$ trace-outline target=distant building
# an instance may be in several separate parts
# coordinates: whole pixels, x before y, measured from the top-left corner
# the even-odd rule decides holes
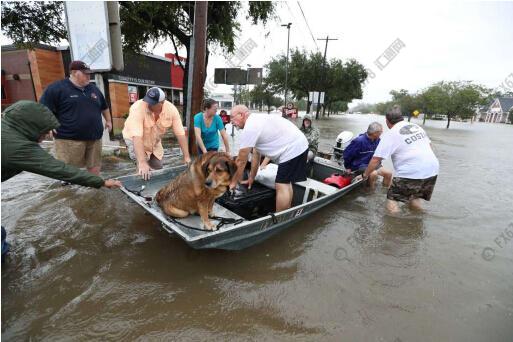
[[[481,114],[481,120],[484,116],[484,122],[501,123],[511,123],[509,116],[509,112],[513,109],[513,97],[499,97],[492,101],[485,113]]]
[[[230,110],[234,105],[234,99],[233,94],[221,93],[214,93],[210,94],[210,98],[211,98],[218,102],[218,108],[221,109]]]
[[[184,70],[180,64],[181,64],[185,67],[186,62],[186,58],[178,56],[175,54],[170,53],[166,53],[164,56],[172,62],[170,71],[171,83],[172,88],[183,92],[183,84]]]
[[[177,72],[178,69],[172,67],[174,61],[167,58],[144,53],[140,54],[124,53],[124,71],[112,71],[102,74],[105,88],[104,93],[112,114],[115,135],[120,133],[131,104],[144,96],[148,89],[156,86],[162,88],[166,94],[168,100],[174,103],[181,111],[183,103],[183,88],[180,75],[174,77],[172,72]],[[1,89],[2,97],[2,109],[19,100],[29,100],[38,101],[48,85],[53,82],[69,76],[69,66],[71,59],[69,47],[55,47],[44,45],[37,45],[33,50],[19,49],[12,45],[1,47],[2,63],[1,67],[2,77]],[[179,84],[173,84],[172,79],[180,79]],[[90,79],[94,83],[94,76]]]

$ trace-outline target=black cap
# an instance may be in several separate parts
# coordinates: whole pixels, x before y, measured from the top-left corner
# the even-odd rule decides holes
[[[165,95],[164,91],[157,87],[151,87],[147,92],[143,100],[144,101],[151,105],[154,105],[165,100]]]
[[[74,70],[78,70],[88,74],[92,73],[92,72],[88,65],[82,61],[80,61],[76,60],[71,62],[69,67],[70,71]]]

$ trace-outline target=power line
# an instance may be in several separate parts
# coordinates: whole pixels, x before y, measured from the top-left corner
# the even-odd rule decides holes
[[[293,19],[294,22],[298,23],[299,21],[294,13],[290,7],[287,1],[285,1],[286,6],[288,10],[288,11]],[[297,27],[299,30],[300,31],[295,30],[295,32],[299,33],[301,36],[302,41],[304,41],[305,31],[304,33],[303,27],[302,25],[298,25]]]
[[[319,48],[316,40],[315,39],[310,27],[307,20],[305,15],[302,9],[301,5],[299,1],[297,1],[297,3],[300,9],[302,15],[309,31],[312,39],[318,51],[319,51]]]

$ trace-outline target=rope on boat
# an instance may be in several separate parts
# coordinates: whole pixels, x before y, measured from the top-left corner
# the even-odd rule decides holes
[[[242,223],[245,219],[225,218],[226,217],[211,216],[210,219],[221,221],[216,225],[216,229],[220,229],[223,226],[228,224],[232,224],[236,225]],[[190,226],[182,222],[181,222],[174,218],[166,215],[166,219],[172,223],[179,225],[188,229],[205,232],[212,232],[212,230],[198,228],[196,227]]]

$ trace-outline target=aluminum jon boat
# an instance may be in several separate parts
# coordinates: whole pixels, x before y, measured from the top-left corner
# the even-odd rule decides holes
[[[176,234],[180,237],[191,247],[195,249],[211,249],[240,250],[261,242],[291,226],[323,207],[339,199],[354,189],[362,185],[363,181],[354,179],[350,184],[341,189],[325,184],[321,181],[335,173],[344,173],[343,169],[335,162],[316,157],[313,162],[309,171],[310,178],[303,182],[293,183],[294,193],[292,207],[287,210],[274,214],[275,191],[254,183],[252,189],[248,190],[240,185],[234,196],[227,193],[222,197],[217,199],[213,209],[215,218],[211,220],[214,224],[218,224],[218,230],[214,231],[202,230],[200,218],[197,214],[181,219],[170,218],[162,212],[159,206],[153,199],[158,190],[164,186],[171,180],[186,169],[185,165],[173,167],[153,172],[150,181],[143,181],[139,175],[133,175],[123,176],[118,178],[123,184],[122,191],[135,202],[156,218],[162,222],[162,226],[167,232]]]

